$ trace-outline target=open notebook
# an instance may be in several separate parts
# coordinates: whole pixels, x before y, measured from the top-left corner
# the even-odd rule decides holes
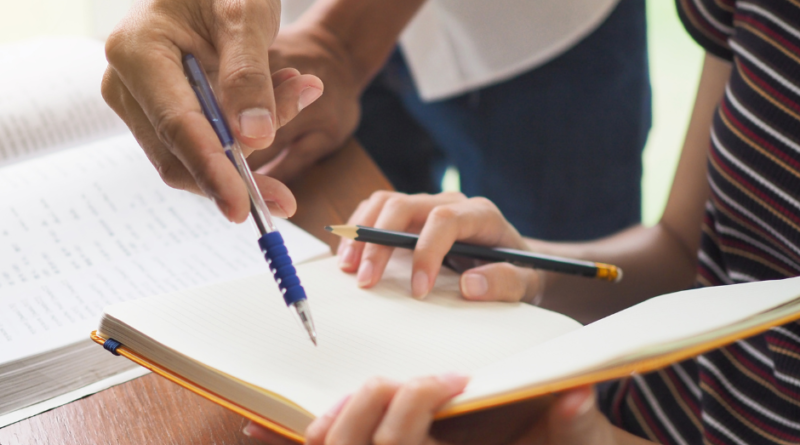
[[[284,317],[285,308],[268,275],[255,276],[153,298],[108,306],[93,337],[99,344],[110,338],[122,344],[116,352],[222,405],[298,441],[308,423],[371,376],[380,375],[402,380],[415,376],[460,370],[474,376],[464,392],[443,409],[439,416],[452,416],[516,401],[579,385],[654,369],[800,317],[800,278],[687,291],[657,297],[584,327],[568,317],[526,304],[468,302],[459,297],[456,275],[445,270],[426,301],[410,299],[410,253],[396,252],[382,281],[373,290],[358,289],[354,276],[339,271],[334,258],[312,261],[297,268],[313,306],[320,346],[310,345],[300,326]]]
[[[165,186],[121,120],[106,106],[100,94],[100,81],[106,66],[102,42],[75,38],[43,39],[0,47],[0,67],[14,67],[0,70],[0,427],[119,382],[142,374],[142,369],[104,354],[85,336],[95,325],[103,306],[263,273],[268,269],[257,244],[255,228],[230,224],[209,200]],[[286,221],[277,221],[295,262],[331,255],[328,246]]]

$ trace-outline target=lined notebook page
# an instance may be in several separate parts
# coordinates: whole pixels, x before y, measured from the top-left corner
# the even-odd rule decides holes
[[[172,189],[164,184],[132,136],[125,134],[4,167],[0,171],[0,261],[0,364],[78,341],[87,341],[87,332],[93,329],[105,306],[158,294],[162,294],[266,272],[268,268],[257,244],[258,235],[250,222],[236,226],[225,219],[210,200],[187,192]],[[328,246],[290,223],[276,219],[292,256],[298,262],[330,255]]]
[[[522,388],[614,364],[626,359],[634,359],[648,353],[664,352],[719,337],[719,333],[729,333],[732,325],[745,322],[760,314],[794,301],[800,298],[800,277],[789,279],[695,289],[656,297],[558,338],[554,339],[480,371],[471,382],[467,392],[455,399],[453,403],[479,399],[487,395],[509,392]]]
[[[127,127],[105,103],[100,93],[100,83],[107,64],[105,59],[103,42],[79,37],[60,37],[56,38],[43,38],[0,46],[0,107],[0,166],[28,159],[36,156],[128,131]]]
[[[432,296],[423,302],[410,298],[410,254],[402,252],[392,260],[386,276],[374,290],[357,289],[355,277],[339,271],[334,257],[299,266],[298,271],[307,291],[318,333],[318,347],[314,347],[285,306],[269,276],[253,277],[185,292],[158,299],[147,299],[106,308],[106,313],[165,346],[227,374],[282,395],[318,415],[344,395],[355,390],[370,376],[379,375],[403,380],[418,375],[455,371],[470,372],[551,338],[578,328],[580,324],[567,317],[524,304],[490,303],[469,303],[459,297],[456,275],[445,271],[438,281]]]

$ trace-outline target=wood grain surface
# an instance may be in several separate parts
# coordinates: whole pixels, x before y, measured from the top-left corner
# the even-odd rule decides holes
[[[0,429],[0,445],[70,444],[254,444],[259,443],[243,435],[241,431],[247,420],[155,375],[151,374]],[[298,180],[290,184],[298,201],[298,213],[290,220],[335,248],[339,238],[324,231],[324,225],[344,223],[360,201],[368,197],[374,190],[391,189],[390,184],[363,150],[355,141],[350,141],[340,151],[312,168]]]

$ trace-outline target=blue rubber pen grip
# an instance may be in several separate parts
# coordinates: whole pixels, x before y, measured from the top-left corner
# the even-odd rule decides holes
[[[260,247],[263,252],[276,281],[283,294],[283,297],[287,306],[307,298],[304,290],[297,275],[280,232],[274,231],[263,235],[258,242]]]

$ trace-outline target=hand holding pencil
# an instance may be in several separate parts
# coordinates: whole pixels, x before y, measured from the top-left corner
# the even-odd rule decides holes
[[[621,271],[614,266],[525,253],[530,250],[525,240],[503,216],[494,204],[485,198],[468,198],[458,193],[445,193],[434,195],[408,195],[391,192],[378,192],[361,204],[350,219],[348,225],[368,226],[391,231],[420,233],[414,241],[414,257],[411,277],[413,297],[422,299],[430,290],[446,255],[456,253],[487,261],[497,261],[470,269],[461,275],[460,284],[462,295],[467,299],[491,301],[532,301],[543,293],[544,277],[543,269],[616,281],[621,277]],[[398,240],[397,235],[391,235],[392,241],[372,239],[384,235],[375,231],[363,230],[365,237],[358,240],[377,241],[382,244],[356,242],[345,237],[339,245],[338,254],[341,268],[347,272],[357,272],[358,286],[371,287],[379,281],[391,255],[392,247],[383,244],[404,247],[410,240]],[[540,268],[520,267],[506,261]],[[502,249],[489,249],[475,246],[485,246]],[[461,249],[466,252],[454,252]]]

